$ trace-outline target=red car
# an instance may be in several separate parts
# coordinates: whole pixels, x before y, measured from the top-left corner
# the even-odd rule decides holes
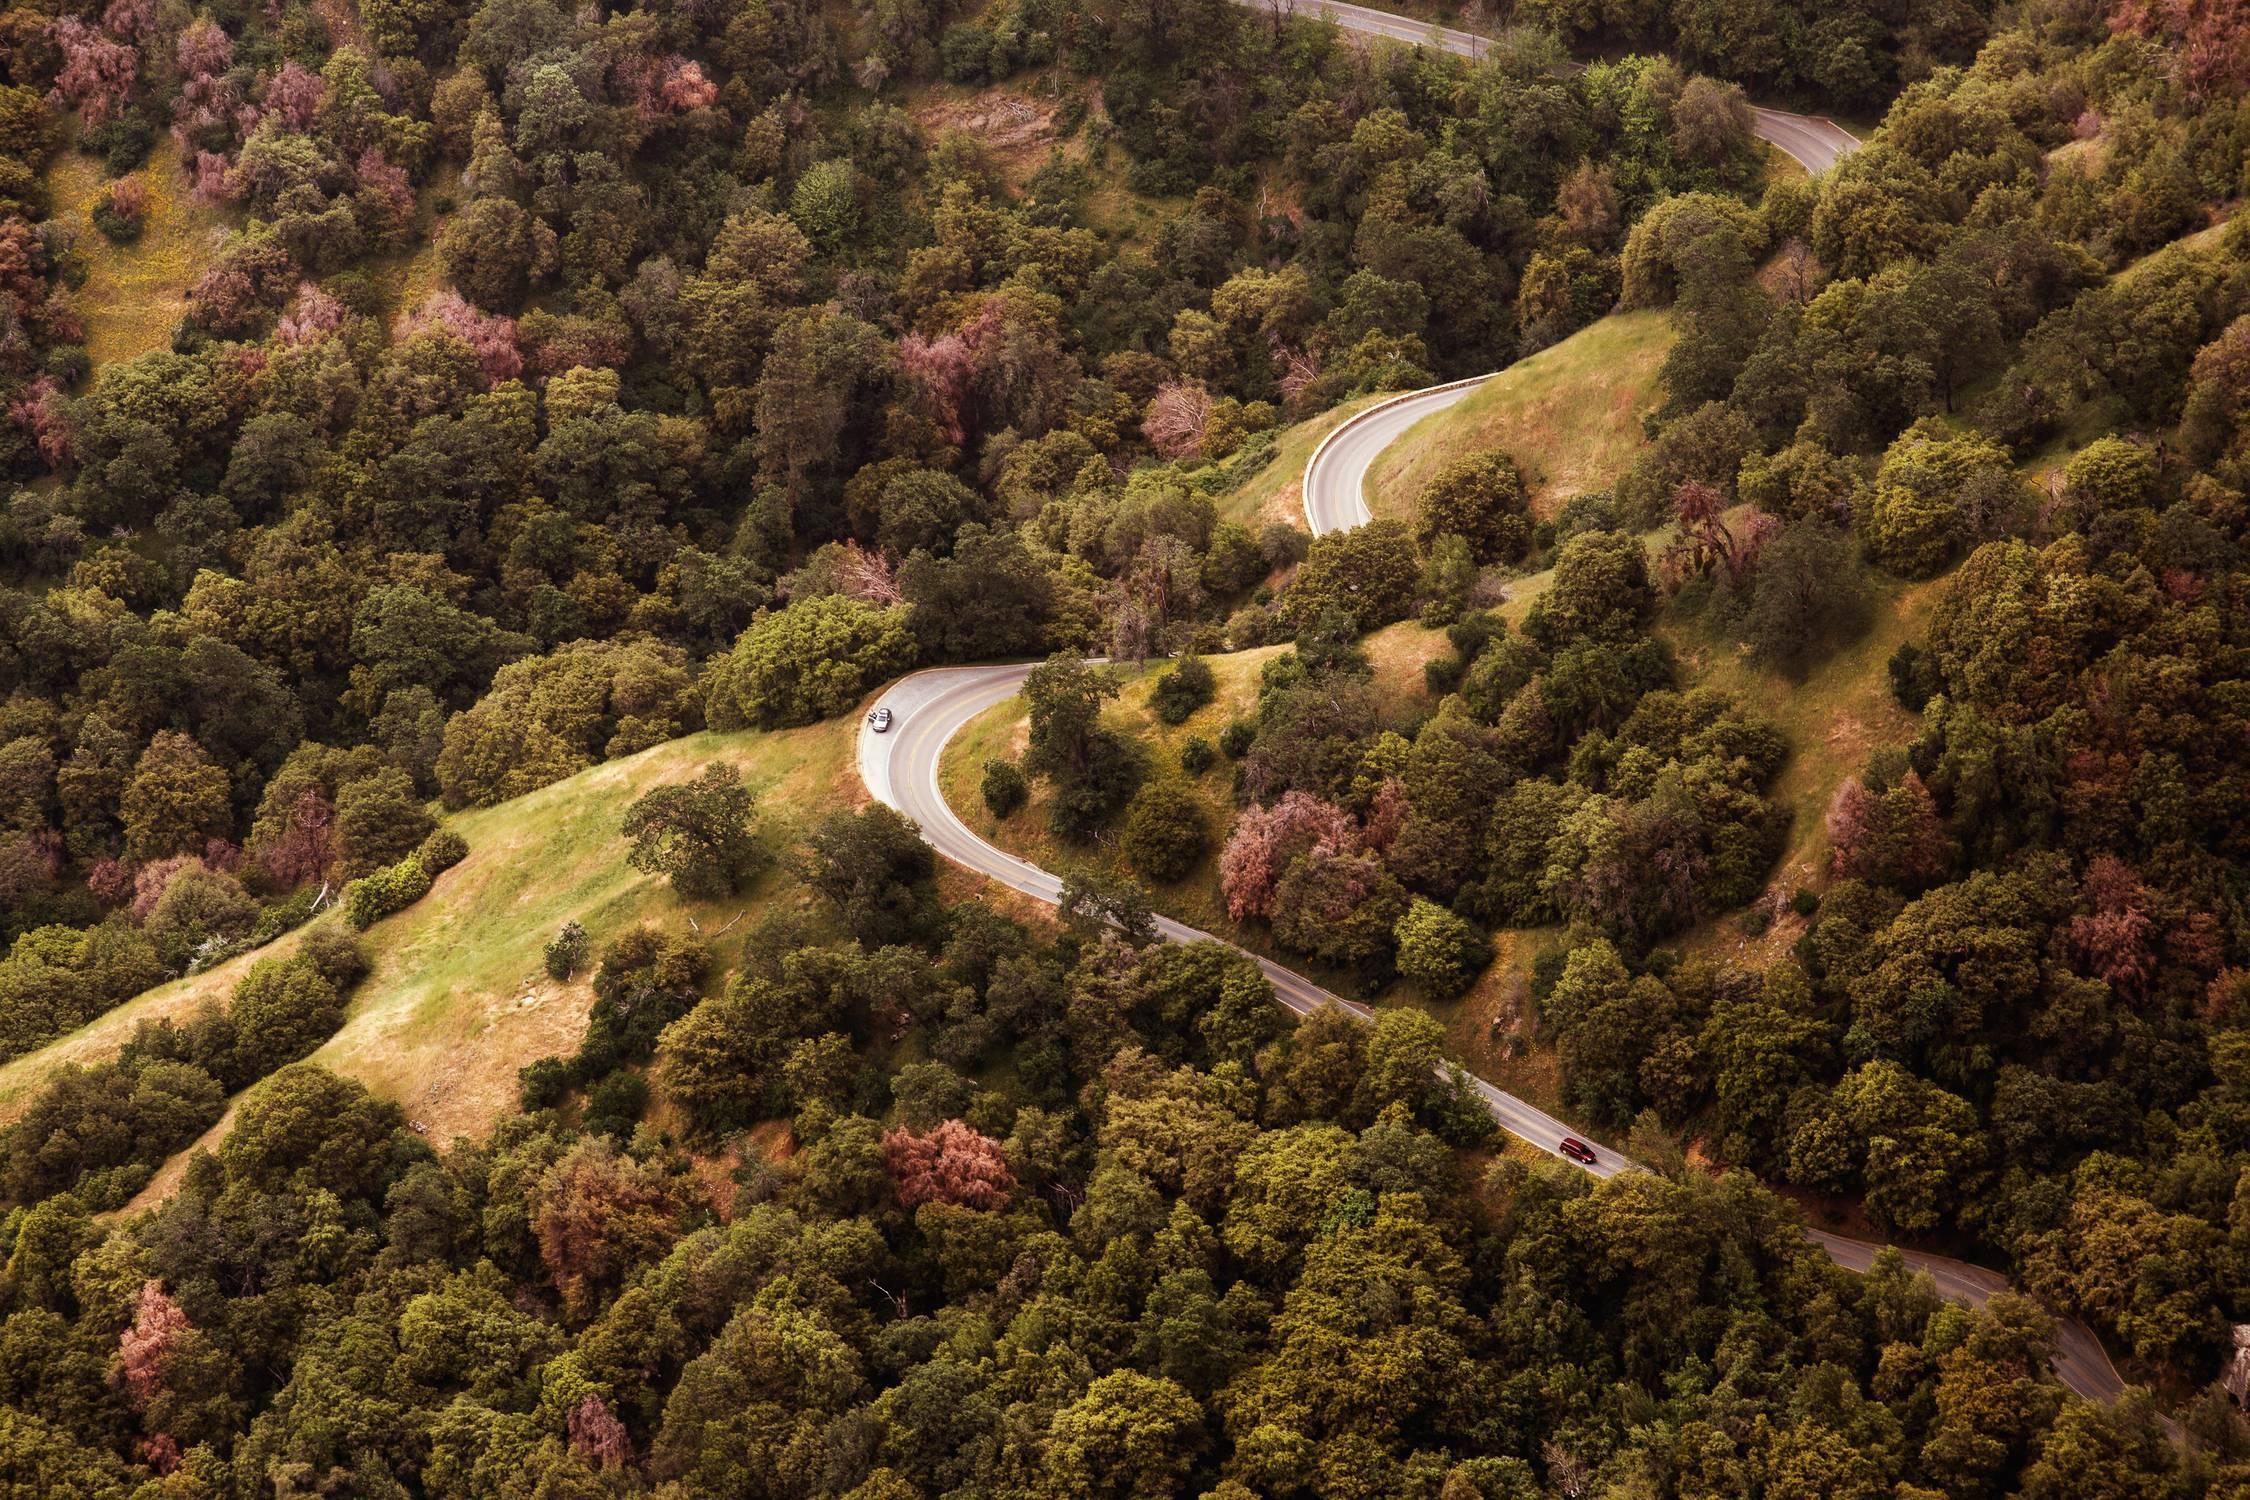
[[[1597,1155],[1593,1148],[1574,1137],[1564,1137],[1559,1144],[1560,1153],[1583,1165],[1591,1166],[1597,1163]]]

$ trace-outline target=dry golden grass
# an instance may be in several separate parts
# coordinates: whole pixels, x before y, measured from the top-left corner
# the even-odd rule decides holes
[[[945,82],[932,82],[909,89],[904,108],[930,140],[948,131],[959,131],[980,145],[989,161],[1013,187],[1020,187],[1043,162],[1060,138],[1056,125],[1061,100],[1039,100],[1004,86],[973,88]],[[1084,157],[1082,146],[1071,154]]]
[[[1459,402],[1423,419],[1384,452],[1367,473],[1367,498],[1372,514],[1410,519],[1415,498],[1435,474],[1457,460],[1497,448],[1512,455],[1524,475],[1536,515],[1549,518],[1572,495],[1611,485],[1626,469],[1643,443],[1643,420],[1659,403],[1658,373],[1674,335],[1667,315],[1659,310],[1614,314],[1506,369]]]
[[[219,211],[198,202],[190,191],[174,143],[164,135],[135,175],[149,186],[144,232],[133,245],[114,245],[93,226],[89,210],[110,184],[99,162],[69,148],[56,154],[47,175],[55,215],[77,230],[77,243],[88,264],[88,279],[75,295],[85,327],[87,353],[95,368],[169,346],[172,330],[186,310],[186,291],[205,267],[227,223]]]
[[[769,843],[786,843],[810,813],[855,800],[857,784],[851,761],[856,720],[842,719],[804,729],[769,734],[695,735],[595,768],[514,801],[449,820],[468,841],[471,853],[420,902],[370,931],[376,965],[355,994],[346,1026],[312,1058],[396,1101],[436,1139],[481,1132],[516,1105],[516,1071],[525,1061],[574,1048],[591,1004],[590,974],[557,983],[543,972],[543,947],[566,919],[582,923],[597,947],[638,922],[715,933],[746,911],[811,898],[778,864],[739,899],[684,904],[660,881],[630,869],[618,831],[626,806],[653,786],[690,779],[712,760],[733,764],[758,789]]]
[[[26,1108],[38,1084],[54,1069],[68,1065],[89,1065],[113,1057],[140,1022],[185,1017],[206,1003],[224,1004],[235,983],[259,957],[293,951],[301,935],[292,933],[253,953],[241,955],[205,972],[153,988],[104,1013],[76,1031],[0,1066],[0,1125],[12,1120]]]

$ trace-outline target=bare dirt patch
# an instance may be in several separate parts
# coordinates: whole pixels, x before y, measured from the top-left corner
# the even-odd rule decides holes
[[[948,130],[957,130],[977,142],[1014,180],[1044,161],[1051,146],[1060,138],[1055,123],[1060,101],[1039,101],[1005,89],[993,88],[970,93],[943,90],[910,107],[909,112],[931,137]]]

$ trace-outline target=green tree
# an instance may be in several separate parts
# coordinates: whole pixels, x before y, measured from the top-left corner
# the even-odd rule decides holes
[[[908,941],[936,930],[943,920],[934,889],[935,857],[912,822],[888,807],[875,805],[857,812],[838,811],[822,821],[809,840],[802,871],[811,886],[836,904],[848,930],[868,947]]]
[[[636,870],[666,876],[681,896],[695,901],[735,893],[764,859],[754,831],[755,797],[733,766],[714,761],[692,782],[656,788],[635,801],[626,812],[622,832],[634,843],[627,859]]]
[[[281,1068],[241,1105],[236,1123],[220,1144],[216,1156],[228,1182],[267,1192],[327,1192],[348,1203],[372,1203],[426,1146],[419,1146],[397,1105],[376,1099],[362,1086],[307,1062]]]
[[[2007,451],[1982,436],[1952,432],[1927,420],[1903,433],[1885,453],[1866,512],[1864,533],[1874,557],[1893,572],[1909,578],[1929,577],[1950,560],[1957,546],[1972,534],[1964,503],[1982,487],[2020,488]]]
[[[1155,916],[1145,892],[1130,878],[1110,878],[1097,874],[1075,873],[1066,879],[1057,904],[1058,914],[1074,928],[1087,933],[1097,933],[1113,927],[1130,943],[1141,947],[1156,940]]]
[[[469,300],[488,310],[510,314],[519,308],[535,279],[544,276],[554,263],[555,239],[552,229],[515,203],[501,198],[478,198],[447,219],[437,239],[437,252],[448,279]]]
[[[1186,785],[1172,778],[1158,778],[1141,787],[1127,807],[1120,845],[1127,861],[1139,872],[1160,883],[1170,883],[1185,877],[1209,850],[1210,834],[1200,801]]]
[[[125,785],[118,809],[124,822],[127,857],[143,862],[183,852],[200,853],[209,839],[225,836],[231,826],[230,778],[193,738],[178,731],[158,731],[135,763],[131,778]]]
[[[1437,473],[1423,488],[1415,503],[1415,537],[1426,552],[1443,535],[1464,537],[1477,564],[1518,562],[1530,547],[1531,533],[1524,482],[1511,455],[1496,450],[1456,460]]]
[[[1847,533],[1819,521],[1801,521],[1789,526],[1759,550],[1742,609],[1740,632],[1756,660],[1800,673],[1863,630],[1868,614],[1866,586],[1857,550]]]
[[[1304,626],[1331,609],[1349,616],[1362,634],[1405,617],[1414,601],[1420,570],[1412,536],[1402,522],[1380,518],[1364,526],[1316,537],[1281,603],[1284,614],[1293,625]]]
[[[1046,1452],[1051,1467],[1042,1478],[1039,1490],[1042,1495],[1112,1497],[1116,1500],[1153,1500],[1176,1493],[1207,1443],[1200,1404],[1174,1381],[1126,1370],[1098,1377],[1077,1400],[1056,1413],[1049,1428]]]
[[[395,862],[414,850],[436,825],[407,772],[387,766],[344,783],[336,797],[335,824],[348,864],[348,873],[359,874]]]
[[[1117,696],[1120,687],[1113,671],[1089,665],[1075,655],[1056,655],[1032,670],[1021,689],[1029,712],[1029,739],[1023,767],[1031,774],[1061,779],[1086,773],[1097,755],[1102,705]]]
[[[785,608],[762,615],[726,654],[707,667],[703,681],[707,713],[714,728],[779,727],[805,724],[849,710],[872,686],[911,667],[917,649],[901,612],[878,608],[841,595],[825,595],[794,601]]]
[[[1648,578],[1646,549],[1638,538],[1616,531],[1590,531],[1570,538],[1558,551],[1551,584],[1535,601],[1523,628],[1529,637],[1556,648],[1582,639],[1621,642],[1637,637],[1655,609],[1655,594]]]
[[[1491,960],[1490,939],[1472,924],[1447,909],[1421,897],[1415,897],[1394,928],[1399,971],[1436,999],[1450,999],[1464,992]]]
[[[236,986],[228,1012],[233,1034],[231,1053],[220,1070],[223,1081],[238,1089],[311,1052],[342,1026],[345,1015],[336,988],[310,961],[300,958],[259,960]]]
[[[1863,1188],[1869,1210],[1882,1223],[1905,1231],[1930,1230],[1958,1215],[1969,1200],[1985,1153],[1974,1109],[1966,1101],[1917,1078],[1892,1062],[1871,1062],[1844,1077],[1819,1112],[1810,1116],[1791,1138],[1788,1169],[1794,1182],[1832,1192]]]
[[[1029,788],[1023,773],[1012,761],[996,757],[986,761],[980,787],[981,797],[990,813],[997,818],[1007,818],[1023,807],[1028,800]]]

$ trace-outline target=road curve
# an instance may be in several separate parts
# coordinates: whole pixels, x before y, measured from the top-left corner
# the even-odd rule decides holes
[[[895,727],[879,735],[862,719],[857,749],[859,775],[873,797],[917,822],[925,840],[944,858],[1013,890],[1051,905],[1060,901],[1062,879],[983,840],[964,823],[944,795],[938,778],[943,749],[976,715],[1016,693],[1032,664],[932,668],[895,681],[868,708],[889,707]],[[2125,1385],[2091,1331],[2073,1319],[2057,1321],[2054,1372],[2064,1386],[2083,1398],[2113,1404]],[[1572,1128],[1528,1103],[1473,1075],[1463,1075],[1502,1129],[1562,1161],[1556,1145]],[[2010,1284],[1994,1271],[1938,1255],[1901,1249],[1909,1267],[1929,1274],[1942,1297],[1980,1307]],[[1369,1007],[1334,995],[1281,964],[1250,954],[1272,984],[1278,1001],[1300,1016],[1332,1003],[1364,1022],[1373,1019]],[[1864,1274],[1882,1246],[1807,1227],[1806,1237],[1839,1265]],[[1623,1155],[1597,1143],[1592,1175],[1605,1179],[1638,1166]],[[1161,937],[1178,943],[1206,939],[1211,935],[1160,914],[1155,922]]]
[[[983,840],[960,819],[942,792],[938,776],[944,747],[972,718],[1017,692],[1032,664],[943,667],[919,672],[895,682],[869,706],[892,709],[894,729],[879,735],[862,719],[858,744],[858,771],[872,796],[917,822],[926,840],[942,857],[1048,905],[1060,901],[1062,879]],[[1315,536],[1355,528],[1371,519],[1364,495],[1366,475],[1377,456],[1423,418],[1460,400],[1491,376],[1479,376],[1389,398],[1352,416],[1325,437],[1308,460],[1301,489],[1308,523]],[[1485,39],[1335,0],[1308,6],[1285,0],[1237,0],[1256,9],[1320,16],[1350,30],[1476,57]],[[2125,1385],[2090,1329],[2072,1319],[2057,1324],[2053,1371],[2064,1386],[2083,1398],[2112,1404]],[[1756,109],[1757,134],[1817,173],[1859,144],[1832,121]],[[1502,1129],[1561,1161],[1558,1143],[1572,1128],[1473,1074],[1464,1076]],[[1942,1297],[1980,1307],[2010,1284],[1996,1272],[1930,1253],[1900,1250],[1909,1267],[1929,1274]],[[1333,1003],[1364,1022],[1373,1020],[1369,1008],[1326,991],[1295,971],[1253,954],[1282,1004],[1301,1016]],[[1847,1270],[1865,1273],[1882,1246],[1807,1227],[1807,1238]],[[1621,1154],[1596,1142],[1597,1162],[1584,1170],[1602,1179],[1639,1166]],[[1155,924],[1162,938],[1176,942],[1202,941],[1211,935],[1159,914]]]
[[[2052,1367],[2059,1382],[2082,1398],[2107,1404],[2116,1403],[2126,1386],[2093,1332],[2077,1319],[2057,1319]],[[1995,1294],[2013,1290],[2007,1279],[1996,1271],[1939,1255],[1902,1249],[1900,1253],[1910,1268],[1929,1274],[1940,1296],[1981,1309]],[[1879,1245],[1807,1227],[1805,1235],[1839,1265],[1861,1274],[1869,1270]]]
[[[1363,409],[1330,431],[1309,456],[1300,487],[1308,525],[1315,537],[1356,528],[1372,519],[1365,498],[1365,477],[1377,457],[1424,417],[1454,404],[1493,376],[1484,375],[1394,396]]]
[[[1309,457],[1301,485],[1308,526],[1317,535],[1351,529],[1371,519],[1365,500],[1366,474],[1377,457],[1421,419],[1456,402],[1489,377],[1476,377],[1390,398],[1363,410],[1330,431]],[[2087,1399],[2113,1404],[2125,1386],[2092,1331],[2076,1320],[2059,1320],[2056,1329],[2055,1375],[2067,1388]],[[1901,1250],[1909,1265],[1930,1274],[1940,1293],[1949,1299],[1981,1307],[1994,1293],[2010,1289],[2008,1281],[1997,1272],[1926,1252]],[[1807,1236],[1838,1264],[1865,1273],[1880,1246],[1808,1227]]]
[[[1330,21],[1345,30],[1414,45],[1430,46],[1460,56],[1478,59],[1491,44],[1489,38],[1338,0],[1236,0],[1247,7],[1279,15]],[[1754,133],[1815,174],[1826,170],[1859,145],[1858,139],[1831,120],[1754,106]]]
[[[979,713],[1016,693],[1032,664],[939,668],[916,673],[893,683],[870,707],[890,707],[895,728],[879,735],[862,719],[857,749],[861,779],[875,798],[916,821],[926,841],[942,856],[1009,888],[1052,905],[1060,900],[1062,879],[990,844],[968,828],[946,800],[938,779],[943,746]],[[1502,1128],[1560,1160],[1557,1144],[1573,1130],[1534,1106],[1471,1075],[1463,1075]],[[1278,1001],[1301,1017],[1332,1003],[1365,1022],[1373,1019],[1368,1007],[1332,994],[1293,970],[1251,954],[1273,986]],[[1205,940],[1212,935],[1161,915],[1155,921],[1161,937],[1174,942]],[[1605,1178],[1637,1166],[1618,1153],[1597,1145],[1597,1161],[1586,1170]]]

